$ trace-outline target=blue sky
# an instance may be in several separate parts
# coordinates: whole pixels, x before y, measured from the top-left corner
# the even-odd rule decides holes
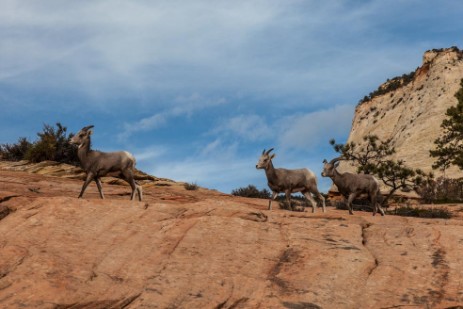
[[[252,184],[260,188],[267,187],[264,172],[254,167],[263,148],[275,147],[275,166],[290,168],[307,167],[320,176],[322,159],[336,156],[328,142],[332,137],[341,142],[346,140],[350,130],[354,109],[359,100],[389,78],[415,70],[421,63],[423,53],[429,49],[463,45],[463,1],[384,0],[362,1],[242,0],[154,1],[66,1],[1,0],[0,8],[0,143],[13,143],[21,136],[34,140],[44,124],[63,123],[72,133],[89,124],[94,124],[93,146],[104,151],[127,150],[136,155],[138,168],[156,176],[191,182],[225,192]],[[332,182],[319,176],[319,187],[326,192]]]

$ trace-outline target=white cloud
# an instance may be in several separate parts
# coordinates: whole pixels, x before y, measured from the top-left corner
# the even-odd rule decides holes
[[[226,160],[219,156],[214,158],[210,157],[195,157],[194,159],[188,158],[183,160],[164,162],[155,167],[150,172],[159,177],[163,177],[173,179],[177,181],[193,182],[205,187],[219,190],[223,192],[228,192],[238,187],[246,186],[252,183],[264,183],[265,175],[260,171],[255,169],[255,158],[249,158],[229,157]]]
[[[222,121],[220,125],[212,131],[212,133],[230,135],[237,136],[245,140],[252,141],[266,139],[272,135],[272,131],[270,127],[266,124],[265,118],[257,115],[238,115]]]
[[[186,116],[187,117],[191,117],[194,113],[204,109],[216,107],[227,104],[227,100],[223,98],[212,99],[210,98],[205,98],[196,93],[189,96],[179,96],[174,100],[175,106],[171,108],[154,114],[148,117],[143,118],[135,122],[129,123],[124,123],[124,131],[118,135],[118,140],[123,141],[130,137],[134,133],[142,131],[150,131],[156,129],[165,125],[173,118]]]
[[[223,160],[233,160],[234,156],[237,156],[239,143],[221,138],[217,138],[212,141],[207,143],[205,147],[199,146],[199,150],[198,157],[211,158],[215,159],[215,158],[219,157]]]
[[[385,71],[390,72],[392,63],[402,72],[404,66],[417,52],[406,44],[374,44],[383,39],[381,23],[402,6],[395,9],[378,0],[354,5],[340,1],[320,3],[309,1],[217,1],[212,6],[210,1],[97,1],[69,3],[25,1],[19,2],[5,0],[0,13],[0,32],[3,44],[0,50],[0,78],[3,82],[44,88],[55,87],[61,90],[70,89],[89,96],[95,101],[81,104],[105,105],[110,103],[103,99],[130,94],[159,107],[172,103],[150,99],[160,93],[180,94],[184,93],[221,91],[234,94],[238,92],[266,98],[297,96],[314,98],[315,103],[334,92],[332,85],[337,85],[341,93],[362,82],[371,80],[371,76],[384,78]],[[285,104],[313,104],[296,99]],[[131,104],[145,104],[135,101]]]
[[[279,122],[283,127],[279,137],[279,142],[283,147],[302,148],[306,148],[315,147],[321,143],[327,143],[331,138],[335,138],[341,136],[343,137],[347,135],[351,128],[354,110],[354,105],[338,105],[338,106],[301,115],[287,117]]]
[[[138,163],[140,163],[143,165],[149,165],[148,163],[161,157],[167,153],[167,150],[165,146],[149,146],[149,147],[138,149],[133,150],[133,153]]]

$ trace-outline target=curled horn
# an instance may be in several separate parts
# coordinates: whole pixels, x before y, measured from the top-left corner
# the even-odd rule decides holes
[[[94,125],[90,125],[88,126],[87,126],[81,129],[84,131],[87,131],[92,128],[94,127]]]
[[[267,155],[273,150],[275,149],[273,148],[269,149],[266,153]]]
[[[329,162],[329,164],[333,164],[337,162],[338,161],[343,160],[343,158],[342,157],[338,157],[333,159]]]

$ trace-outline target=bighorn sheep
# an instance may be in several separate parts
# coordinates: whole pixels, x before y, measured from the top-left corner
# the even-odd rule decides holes
[[[135,191],[137,191],[140,202],[142,199],[142,191],[141,186],[137,185],[134,179],[133,173],[133,169],[135,165],[135,159],[132,154],[125,151],[107,153],[93,150],[91,150],[91,140],[90,136],[94,132],[90,129],[95,126],[91,125],[81,129],[77,134],[70,139],[70,143],[78,145],[78,156],[82,167],[87,175],[78,198],[82,197],[87,186],[93,180],[95,181],[102,199],[104,199],[100,178],[108,174],[116,175],[120,176],[129,183],[132,189],[131,200],[133,200],[135,195]]]
[[[271,206],[272,200],[276,199],[279,192],[285,192],[287,203],[291,208],[291,193],[300,192],[309,200],[312,206],[312,212],[315,212],[317,204],[311,194],[314,194],[321,201],[324,213],[325,211],[325,200],[318,190],[317,185],[317,180],[315,174],[311,171],[305,168],[292,170],[281,168],[274,168],[272,161],[276,154],[269,155],[273,148],[272,148],[266,152],[265,148],[256,166],[257,169],[265,169],[266,176],[268,181],[268,185],[272,191],[272,196],[269,201],[268,209],[271,210]]]
[[[383,217],[384,216],[384,212],[378,201],[380,197],[380,189],[378,180],[374,176],[366,174],[340,173],[335,169],[338,167],[340,158],[335,158],[328,163],[325,159],[323,162],[324,164],[324,168],[321,174],[324,177],[330,177],[335,185],[336,185],[339,191],[347,200],[347,206],[350,214],[353,215],[352,203],[356,197],[363,193],[369,194],[371,204],[373,207],[373,215],[375,215],[378,209]]]

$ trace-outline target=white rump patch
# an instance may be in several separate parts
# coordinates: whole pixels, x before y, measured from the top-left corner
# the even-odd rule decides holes
[[[135,162],[135,160],[134,156],[130,153],[126,151],[123,151],[123,154],[124,152],[127,156],[129,158]]]

